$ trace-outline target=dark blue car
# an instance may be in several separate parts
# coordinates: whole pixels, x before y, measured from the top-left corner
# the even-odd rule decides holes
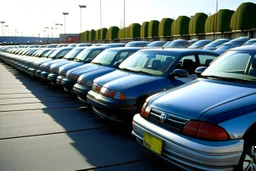
[[[119,69],[106,75],[96,78],[93,83],[92,90],[88,92],[87,99],[88,103],[91,104],[95,113],[103,117],[117,122],[126,120],[131,122],[133,115],[137,112],[139,112],[146,98],[155,93],[179,86],[197,78],[194,72],[197,66],[205,66],[217,56],[215,52],[193,49],[144,49],[135,53],[124,61],[119,67]]]

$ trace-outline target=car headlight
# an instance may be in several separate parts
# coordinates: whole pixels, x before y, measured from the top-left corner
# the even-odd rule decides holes
[[[146,102],[145,102],[142,107],[141,110],[140,115],[145,118],[148,118],[148,116],[151,110],[151,107],[147,105],[149,104]]]
[[[109,89],[105,87],[101,87],[100,89],[100,93],[105,96],[108,97],[120,100],[125,100],[126,98],[126,97],[123,93],[117,92],[113,90],[109,90]]]
[[[84,84],[88,87],[92,87],[93,83],[93,81],[91,80],[87,80],[89,81],[85,81],[86,83]]]
[[[93,83],[92,90],[96,92],[99,92],[101,90],[101,86],[96,83]]]

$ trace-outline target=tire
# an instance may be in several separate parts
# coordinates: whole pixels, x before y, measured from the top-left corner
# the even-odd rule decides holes
[[[241,157],[239,163],[238,168],[237,166],[236,170],[243,171],[256,171],[256,141],[254,136],[253,135],[255,134],[250,134],[247,139],[246,137],[245,140],[244,149]]]

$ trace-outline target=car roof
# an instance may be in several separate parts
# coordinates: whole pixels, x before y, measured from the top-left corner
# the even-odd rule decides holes
[[[112,48],[107,49],[109,50],[138,50],[144,48],[142,47],[114,47]]]
[[[245,46],[241,46],[234,48],[233,48],[229,50],[236,51],[255,51],[256,53],[256,45],[252,44],[254,45]]]
[[[162,51],[176,53],[188,54],[191,53],[200,53],[198,52],[205,53],[219,55],[219,54],[215,52],[210,50],[196,49],[179,48],[169,48],[163,49],[159,48],[161,49],[143,49],[139,51],[152,51],[157,52]]]

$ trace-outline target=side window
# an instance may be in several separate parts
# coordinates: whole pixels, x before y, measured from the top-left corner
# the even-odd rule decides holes
[[[215,56],[214,56],[203,54],[198,54],[198,55],[200,66],[209,66],[212,61],[217,57]]]
[[[175,68],[178,68],[186,70],[190,73],[188,74],[194,74],[194,72],[197,66],[196,61],[195,55],[188,55],[190,56],[186,56],[182,57],[178,64],[179,65]]]

